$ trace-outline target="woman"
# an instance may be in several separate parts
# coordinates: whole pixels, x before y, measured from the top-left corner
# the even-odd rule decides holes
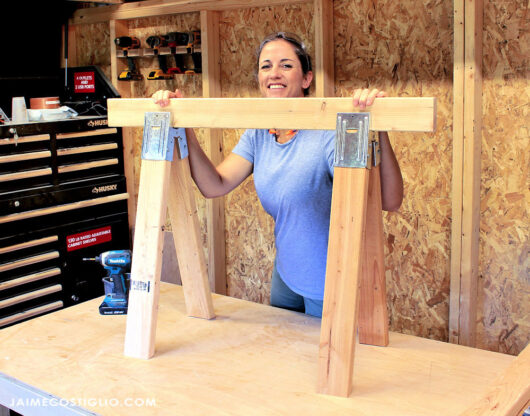
[[[191,174],[202,194],[209,198],[225,195],[244,181],[252,173],[257,193],[264,208],[275,220],[275,232],[276,254],[271,285],[271,305],[303,312],[310,315],[321,317],[322,311],[332,190],[335,131],[305,130],[246,130],[229,156],[215,168],[200,147],[192,129],[186,129],[188,141]],[[292,35],[282,31],[268,36],[262,41],[258,50],[258,84],[263,97],[303,97],[307,95],[313,76],[310,58],[302,42]],[[380,132],[382,205],[384,210],[398,210],[403,198],[403,184],[400,170],[386,132]],[[375,89],[356,89],[353,97],[354,105],[362,109],[371,105],[377,97],[386,97],[386,92]],[[169,99],[182,97],[181,92],[157,91],[153,96],[154,102],[162,106],[169,105]]]

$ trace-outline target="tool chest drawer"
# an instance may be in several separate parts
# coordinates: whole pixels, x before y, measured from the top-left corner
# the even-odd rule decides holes
[[[104,289],[101,279],[106,272],[99,264],[83,261],[111,249],[130,249],[126,181],[123,171],[123,157],[121,130],[106,128],[106,118],[91,119],[6,126],[0,127],[0,328],[103,295]]]
[[[123,174],[123,153],[121,135],[121,129],[106,127],[106,118],[102,119],[74,120],[55,122],[0,126],[0,193],[15,192],[21,189],[43,189],[56,187],[72,181],[101,177],[106,175]]]
[[[129,248],[127,207],[125,199],[122,206],[102,206],[95,208],[86,208],[69,213],[68,221],[58,225],[58,217],[49,222],[41,220],[41,228],[31,228],[24,232],[8,235],[2,234],[0,241],[0,328],[28,318],[34,313],[39,314],[51,310],[69,306],[103,295],[104,291],[101,279],[106,273],[98,263],[84,261],[83,258],[92,258],[107,250]],[[21,224],[25,229],[27,224]]]

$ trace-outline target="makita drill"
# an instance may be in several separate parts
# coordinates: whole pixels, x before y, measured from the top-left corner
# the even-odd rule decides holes
[[[95,261],[99,263],[106,269],[108,274],[103,280],[105,292],[105,298],[99,308],[100,314],[105,315],[127,314],[128,298],[129,274],[131,262],[131,250],[114,250],[105,252],[94,258],[85,258],[86,261]]]

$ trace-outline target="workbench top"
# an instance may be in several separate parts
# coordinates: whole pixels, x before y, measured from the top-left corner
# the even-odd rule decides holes
[[[181,286],[163,283],[161,287],[155,356],[148,361],[123,356],[126,316],[100,316],[97,311],[102,298],[96,299],[0,330],[0,394],[0,403],[24,414],[50,414],[153,415],[293,415],[408,415],[457,415],[471,405],[509,365],[515,357],[391,332],[389,347],[357,345],[356,350],[352,395],[347,399],[316,394],[320,319],[293,312],[219,295],[213,295],[216,319],[206,320],[187,317]],[[69,399],[74,406],[69,406],[64,399]]]

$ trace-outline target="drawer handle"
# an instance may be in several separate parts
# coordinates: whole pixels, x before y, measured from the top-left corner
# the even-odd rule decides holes
[[[54,268],[47,270],[31,274],[14,279],[5,281],[0,283],[0,291],[32,282],[61,274],[61,268]]]
[[[29,292],[0,301],[0,309],[34,299],[62,291],[62,285],[58,284],[51,286]]]
[[[25,258],[12,262],[0,264],[0,272],[11,270],[33,264],[38,263],[57,258],[59,257],[59,251],[54,251],[34,256]]]
[[[41,176],[52,175],[52,168],[46,168],[44,169],[39,169],[6,174],[0,175],[0,182],[10,181],[15,180],[31,178]]]
[[[21,243],[9,246],[0,247],[0,254],[3,254],[23,249],[33,247],[50,243],[58,241],[58,235],[53,235],[55,236],[50,236]]]
[[[6,145],[13,144],[17,143],[17,144],[33,142],[44,141],[50,140],[50,135],[48,134],[40,134],[42,135],[37,135],[18,137],[18,139],[12,138],[5,138],[0,140],[0,145]]]
[[[76,147],[68,148],[62,148],[57,150],[57,155],[60,156],[92,152],[117,149],[119,145],[116,143],[109,143],[105,144],[95,145]]]
[[[73,203],[51,207],[27,211],[0,217],[0,224],[45,215],[68,211],[74,209],[78,209],[114,202],[121,200],[125,200],[129,197],[128,193],[123,193],[119,194],[111,195],[103,197],[80,201]]]
[[[105,135],[114,134],[118,133],[116,128],[108,128],[106,129],[98,129],[90,131],[79,132],[67,133],[58,133],[55,137],[59,140],[64,139],[75,138],[79,138],[92,136]]]
[[[99,161],[75,164],[59,166],[58,169],[58,173],[65,173],[69,172],[89,169],[107,166],[113,165],[117,165],[119,163],[118,159],[108,159]]]
[[[51,151],[41,151],[39,152],[33,152],[16,154],[4,156],[0,156],[0,163],[8,163],[20,161],[39,159],[44,158],[51,157]]]
[[[8,325],[22,320],[28,318],[58,309],[63,307],[63,301],[57,301],[52,303],[48,304],[35,308],[30,309],[16,314],[5,317],[0,319],[0,327]]]

